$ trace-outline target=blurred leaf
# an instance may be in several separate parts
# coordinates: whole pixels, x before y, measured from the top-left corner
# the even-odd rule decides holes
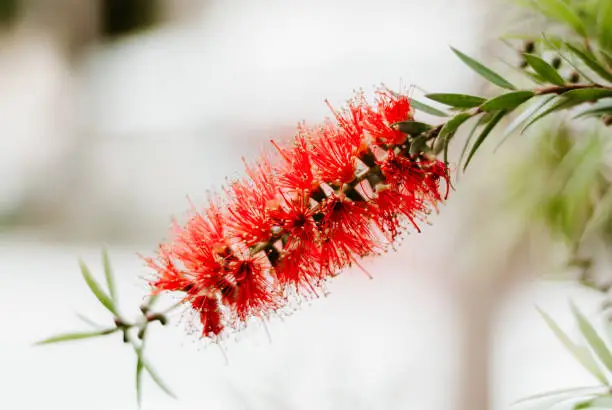
[[[430,125],[422,122],[414,121],[403,121],[392,124],[392,127],[396,128],[401,132],[412,136],[416,136],[432,128]]]
[[[117,311],[113,302],[105,292],[101,288],[97,281],[94,279],[85,263],[81,260],[79,260],[79,263],[82,274],[87,284],[90,289],[101,303],[105,307],[112,313],[116,316],[118,316]]]
[[[480,105],[486,101],[485,98],[469,95],[464,94],[442,93],[434,93],[432,94],[427,94],[426,97],[430,99],[441,103],[447,105],[460,108],[471,108],[476,107]]]
[[[137,354],[136,377],[136,382],[137,404],[140,409],[142,402],[142,371],[144,368],[144,363],[141,352],[138,348],[137,350]]]
[[[604,385],[608,385],[606,379],[589,350],[582,346],[576,345],[565,333],[549,315],[538,307],[536,308],[549,327],[554,333],[558,339],[582,366],[593,376]]]
[[[105,247],[102,253],[103,264],[107,285],[109,292],[110,297],[115,303],[117,302],[116,293],[116,289],[114,280],[113,273],[107,249]]]
[[[118,328],[112,328],[98,331],[88,332],[68,333],[55,336],[45,339],[35,343],[35,345],[43,345],[64,342],[96,337],[108,335],[114,333]]]
[[[470,152],[465,162],[463,169],[465,171],[471,160],[478,149],[483,142],[490,133],[504,116],[507,111],[501,110],[494,115],[490,122],[488,122],[486,126],[482,131],[478,138],[474,143]]]
[[[538,121],[554,112],[573,107],[582,103],[581,101],[577,101],[559,96],[555,98],[556,102],[535,116],[525,125],[521,131],[523,133],[532,125]]]
[[[570,6],[569,4],[562,0],[537,0],[537,7],[546,15],[551,18],[567,24],[578,34],[583,37],[587,37],[587,33],[583,21]]]
[[[428,114],[440,117],[446,117],[449,115],[448,114],[442,111],[414,99],[411,99],[410,102],[411,107],[417,110],[419,110]]]
[[[560,86],[565,86],[565,81],[557,71],[557,70],[544,60],[537,56],[532,54],[524,53],[523,56],[530,67],[534,69],[536,73],[550,83]]]
[[[603,340],[598,334],[591,324],[582,314],[572,302],[570,305],[574,316],[578,323],[581,332],[584,337],[601,362],[612,373],[612,355],[610,351]]]
[[[557,96],[549,95],[551,96],[544,96],[544,98],[539,104],[535,104],[524,111],[520,115],[515,118],[505,130],[501,140],[494,150],[494,153],[519,127],[523,124],[533,115],[541,109],[553,99]]]
[[[568,43],[566,45],[571,52],[578,57],[581,61],[602,78],[609,82],[612,82],[612,73],[598,61],[587,53]]]
[[[479,74],[490,82],[500,87],[513,90],[516,88],[501,76],[485,66],[479,62],[468,56],[456,49],[451,47],[452,51],[467,65],[473,70]]]
[[[583,392],[596,389],[601,389],[601,386],[585,386],[583,387],[565,388],[532,395],[523,398],[516,401],[511,404],[515,405],[528,402],[552,397],[561,395],[565,395],[569,393],[576,393]]]
[[[597,19],[599,35],[599,42],[601,47],[606,50],[612,50],[612,1],[604,1],[599,4],[600,9],[597,15]]]
[[[175,399],[177,398],[176,396],[170,389],[163,381],[160,377],[153,369],[150,364],[146,362],[143,359],[143,364],[144,368],[149,374],[154,382],[158,385],[159,388],[163,391],[169,396]]]
[[[102,326],[85,316],[79,313],[76,313],[76,315],[80,320],[89,325],[95,328],[101,328]]]
[[[482,104],[481,109],[488,112],[500,110],[512,110],[532,98],[536,94],[532,91],[513,91],[515,92],[510,92],[491,99],[486,102]]]
[[[601,104],[603,105],[596,106],[592,108],[585,110],[575,116],[574,119],[584,118],[591,117],[596,117],[607,114],[612,114],[612,104]]]

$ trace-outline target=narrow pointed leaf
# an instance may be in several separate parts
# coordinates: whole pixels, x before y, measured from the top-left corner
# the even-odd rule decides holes
[[[466,140],[461,152],[458,163],[460,164],[462,163],[468,148],[476,132],[481,125],[484,125],[486,115],[481,115],[478,119],[474,124],[467,136]]]
[[[448,147],[458,128],[467,120],[472,116],[467,113],[460,113],[453,118],[445,124],[440,131],[438,138],[440,138],[442,142],[442,148],[444,152],[444,159],[445,163],[448,163]]]
[[[412,136],[416,136],[432,128],[429,124],[416,121],[403,121],[392,124],[392,126],[401,132]]]
[[[117,301],[116,292],[116,288],[112,269],[107,249],[104,248],[102,253],[103,265],[106,281],[110,297],[116,304]]]
[[[456,49],[451,47],[452,51],[467,65],[473,70],[479,74],[490,82],[502,88],[514,90],[515,88],[514,86],[498,74],[490,69],[479,62],[470,57]]]
[[[500,110],[512,110],[516,108],[533,97],[536,94],[532,91],[513,91],[515,92],[510,92],[491,99],[486,102],[482,104],[481,109],[488,112]]]
[[[114,333],[117,329],[115,328],[97,331],[87,332],[80,332],[63,334],[51,337],[40,341],[35,343],[35,345],[43,345],[64,342],[72,341],[103,336],[108,335]]]
[[[545,96],[543,100],[539,104],[535,104],[527,109],[514,119],[506,129],[502,138],[502,140],[498,146],[500,145],[523,124],[528,121],[531,116],[535,114],[539,111],[552,100],[557,97],[553,95],[548,95],[550,96]]]
[[[612,73],[598,61],[594,58],[583,51],[572,45],[568,43],[567,46],[570,51],[575,55],[586,65],[594,72],[607,81],[612,82]]]
[[[472,148],[467,158],[463,168],[464,172],[467,167],[478,149],[487,137],[499,122],[503,118],[507,111],[501,110],[495,114],[482,131],[472,147]]]
[[[89,269],[81,259],[79,262],[81,271],[84,278],[88,286],[92,292],[101,303],[105,307],[112,313],[116,316],[118,315],[117,311],[113,302],[107,294],[103,291],[101,287],[98,283],[93,277]]]
[[[140,409],[142,402],[142,372],[144,368],[144,363],[141,352],[137,350],[137,354],[136,377],[136,384],[137,404]]]
[[[545,44],[556,52],[559,57],[570,66],[586,80],[592,83],[595,81],[577,65],[562,52],[561,47],[567,44],[563,41],[556,41],[552,38],[545,36],[547,35],[541,34]]]
[[[565,81],[557,71],[557,70],[544,60],[536,55],[524,53],[523,56],[529,65],[529,66],[533,68],[536,73],[550,83],[560,86],[565,85]]]
[[[555,102],[547,108],[534,117],[525,125],[521,131],[522,134],[530,127],[538,121],[554,112],[573,107],[581,103],[581,102],[561,97],[557,97]]]
[[[577,393],[590,391],[603,388],[600,386],[585,386],[583,387],[565,388],[532,395],[523,398],[516,401],[511,404],[515,405],[532,401],[539,400],[561,395],[566,395],[570,393]]]
[[[538,311],[557,338],[582,366],[593,376],[604,385],[608,385],[605,377],[599,368],[595,360],[592,356],[589,350],[583,347],[576,345],[548,314],[539,308],[537,308]]]
[[[163,381],[159,375],[154,371],[150,364],[146,362],[143,359],[143,364],[144,368],[148,373],[152,379],[158,386],[162,391],[163,391],[169,396],[175,399],[178,398]]]
[[[609,105],[603,105],[591,108],[584,111],[583,111],[574,117],[574,119],[593,117],[598,117],[607,114],[612,114],[612,104],[607,104]]]
[[[578,323],[580,331],[591,348],[595,353],[603,365],[612,373],[612,355],[610,351],[603,340],[596,331],[588,320],[583,315],[573,303],[571,303],[571,308],[574,316]]]
[[[602,49],[612,50],[612,1],[604,1],[599,4],[600,9],[598,15],[598,20],[599,42]]]
[[[560,95],[564,98],[579,102],[586,102],[600,100],[598,99],[611,98],[612,96],[612,90],[599,88],[584,88],[582,89],[577,89],[566,92]]]
[[[464,94],[442,93],[432,93],[425,96],[430,99],[441,103],[447,105],[454,107],[461,108],[471,108],[476,107],[480,105],[486,101],[485,98],[469,95]]]
[[[92,327],[100,329],[102,326],[94,321],[83,315],[79,313],[76,313],[76,315],[80,320],[89,325]]]
[[[428,105],[422,102],[418,101],[414,99],[411,99],[410,102],[411,107],[415,109],[423,112],[428,114],[440,117],[446,117],[449,115],[448,114],[442,111]]]

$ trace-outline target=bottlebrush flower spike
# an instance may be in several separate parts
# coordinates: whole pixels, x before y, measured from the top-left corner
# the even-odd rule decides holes
[[[252,317],[268,317],[290,302],[291,297],[318,297],[325,282],[363,257],[381,253],[394,243],[402,231],[412,227],[418,231],[418,224],[448,195],[449,173],[447,165],[426,153],[410,154],[410,139],[391,125],[412,118],[409,98],[380,88],[375,104],[369,104],[362,93],[358,93],[342,111],[332,110],[334,118],[317,127],[299,126],[292,146],[286,147],[272,142],[279,154],[277,158],[261,158],[254,167],[247,166],[247,177],[230,185],[223,197],[212,200],[206,209],[198,211],[193,207],[191,218],[182,226],[175,225],[171,241],[161,245],[155,258],[144,258],[156,274],[151,284],[154,293],[165,291],[184,293],[184,300],[200,317],[203,336],[216,340],[228,329],[238,329]]]

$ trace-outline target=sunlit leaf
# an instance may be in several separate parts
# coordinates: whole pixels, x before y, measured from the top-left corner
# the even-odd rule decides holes
[[[471,161],[474,155],[480,146],[506,113],[506,111],[502,110],[494,114],[490,122],[488,122],[482,131],[472,147],[470,153],[469,153],[464,165],[463,170],[465,170]]]
[[[500,87],[513,90],[516,88],[510,83],[498,74],[490,69],[479,62],[470,57],[456,49],[451,47],[452,51],[467,65],[476,72],[489,81],[494,84]]]
[[[572,302],[571,307],[573,314],[577,321],[582,334],[603,365],[612,373],[612,355],[610,351],[603,340],[596,331],[591,324],[582,314]]]
[[[431,125],[422,122],[414,121],[403,121],[392,124],[392,126],[400,131],[400,132],[408,134],[412,136],[416,136],[430,129],[431,129]]]
[[[102,289],[98,283],[93,277],[89,269],[84,262],[80,259],[79,263],[82,274],[87,284],[90,289],[101,303],[105,307],[112,313],[116,316],[118,315],[116,308],[113,301],[110,298]]]
[[[482,104],[481,109],[488,112],[500,110],[512,110],[532,98],[536,94],[532,91],[513,91],[515,92],[510,92],[491,99],[486,102]]]
[[[446,117],[449,115],[448,114],[442,111],[428,105],[422,102],[418,101],[414,99],[411,99],[410,102],[411,107],[415,109],[423,112],[428,114],[440,117]]]
[[[594,101],[605,98],[612,98],[612,90],[599,88],[582,88],[568,91],[560,95],[564,98],[579,102],[585,102]]]
[[[604,385],[607,385],[607,381],[589,350],[582,346],[575,344],[571,339],[557,324],[548,314],[539,308],[537,308],[538,311],[558,339],[582,366],[593,376]]]
[[[115,328],[97,331],[87,332],[80,332],[63,334],[51,337],[40,341],[35,343],[35,345],[43,345],[64,342],[72,341],[103,336],[108,335],[114,333],[117,329]]]
[[[107,249],[105,247],[102,252],[103,265],[105,276],[110,297],[115,303],[117,302],[116,293],[116,288],[114,280],[113,273]]]
[[[541,58],[535,55],[524,53],[523,56],[530,67],[534,69],[536,73],[550,83],[560,86],[564,86],[565,82],[561,75],[551,65]]]
[[[481,97],[463,94],[445,93],[435,93],[431,94],[427,94],[426,97],[430,99],[441,103],[447,105],[454,107],[463,108],[471,108],[476,107],[480,105],[486,101],[486,99]]]

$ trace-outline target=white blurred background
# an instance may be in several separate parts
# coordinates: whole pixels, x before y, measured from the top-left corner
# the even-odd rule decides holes
[[[181,216],[188,207],[186,195],[199,204],[208,191],[241,172],[241,157],[253,157],[270,138],[288,138],[297,121],[317,122],[328,114],[324,98],[339,106],[357,87],[369,91],[382,82],[395,89],[415,84],[429,91],[467,92],[479,86],[478,79],[449,52],[450,44],[474,56],[495,61],[489,49],[491,40],[501,33],[507,20],[504,3],[485,0],[308,0],[52,0],[0,1],[3,20],[0,36],[0,396],[0,410],[135,409],[134,354],[117,336],[71,344],[33,348],[32,342],[58,332],[83,329],[74,312],[106,319],[79,276],[77,260],[81,256],[100,275],[99,250],[108,243],[126,311],[136,309],[144,294],[144,267],[135,252],[149,254],[166,234],[171,216]],[[228,362],[220,350],[185,335],[183,322],[152,334],[147,356],[179,397],[178,402],[166,397],[146,379],[143,409],[452,409],[466,374],[460,356],[458,321],[452,298],[454,284],[453,255],[466,232],[458,220],[475,217],[473,204],[486,195],[488,180],[473,194],[457,194],[423,234],[409,236],[398,253],[365,264],[375,278],[372,282],[359,272],[348,272],[332,285],[330,297],[311,303],[289,319],[269,322],[271,341],[258,323],[225,346]],[[595,312],[598,300],[590,293],[568,285],[531,283],[519,286],[495,317],[491,379],[493,408],[505,410],[514,399],[543,390],[590,383],[588,378],[560,347],[532,308],[536,302],[566,325],[570,324],[566,300],[571,295],[589,313]]]

